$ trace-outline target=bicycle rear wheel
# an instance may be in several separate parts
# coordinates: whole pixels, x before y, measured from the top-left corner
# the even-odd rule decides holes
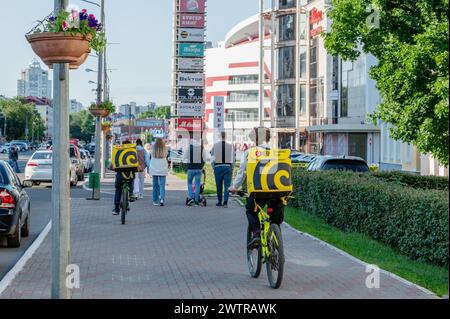
[[[272,224],[269,229],[267,236],[267,242],[269,253],[270,254],[266,261],[266,266],[269,283],[272,288],[277,289],[279,288],[282,282],[284,269],[284,264],[285,260],[284,253],[283,243],[280,226],[276,224]]]
[[[121,223],[124,224],[125,224],[126,216],[128,208],[129,202],[129,192],[128,188],[125,187],[122,192],[121,211]]]
[[[261,246],[256,249],[249,249],[247,246],[247,262],[249,270],[251,277],[256,278],[260,276],[262,265]],[[247,245],[250,240],[252,233],[250,229],[251,228],[248,228],[247,233]]]

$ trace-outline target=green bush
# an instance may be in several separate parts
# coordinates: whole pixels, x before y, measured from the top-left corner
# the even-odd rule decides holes
[[[420,189],[426,189],[447,190],[448,192],[449,186],[449,177],[429,176],[422,176],[410,173],[404,172],[395,171],[391,172],[376,172],[371,175],[387,182],[391,182],[396,183],[400,185],[407,186]]]
[[[349,172],[326,171],[322,172],[311,172],[294,170],[295,200],[290,200],[290,205],[299,207],[303,210],[320,217],[330,224],[345,231],[364,233],[375,239],[385,243],[411,258],[436,264],[448,266],[449,253],[448,220],[449,207],[448,192],[435,190],[420,190],[385,181],[373,177],[369,174],[357,174]]]

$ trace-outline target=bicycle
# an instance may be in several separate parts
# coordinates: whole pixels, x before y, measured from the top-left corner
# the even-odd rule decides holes
[[[121,208],[121,225],[125,224],[126,220],[126,216],[128,212],[130,209],[130,204],[129,206],[130,200],[130,187],[129,182],[132,178],[133,177],[133,173],[131,172],[129,177],[126,176],[125,173],[122,173],[122,177],[123,176],[125,180],[122,185],[122,189]]]
[[[248,249],[248,244],[252,235],[249,227],[247,231],[247,263],[251,277],[258,278],[261,272],[262,263],[266,264],[267,275],[270,286],[274,289],[278,289],[282,282],[283,277],[285,260],[283,242],[281,230],[278,224],[271,223],[269,214],[263,208],[256,204],[258,210],[258,214],[261,230],[261,245],[257,248]],[[245,192],[239,191],[238,195],[242,197],[246,196]]]

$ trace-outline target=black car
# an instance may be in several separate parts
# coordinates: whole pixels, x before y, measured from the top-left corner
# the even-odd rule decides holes
[[[8,246],[14,248],[20,246],[21,238],[29,236],[30,228],[30,201],[29,197],[25,191],[24,186],[9,164],[3,161],[0,161],[0,237],[6,237]]]
[[[310,171],[338,170],[345,171],[351,171],[361,173],[369,173],[370,170],[365,160],[359,157],[349,156],[318,156],[310,162],[307,170]]]

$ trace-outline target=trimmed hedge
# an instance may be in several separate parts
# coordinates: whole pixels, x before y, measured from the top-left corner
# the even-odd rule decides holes
[[[419,189],[427,189],[444,190],[449,191],[449,177],[429,176],[422,176],[410,173],[404,172],[394,171],[392,172],[377,172],[372,174],[372,176],[388,182],[396,183],[400,185],[407,186]]]
[[[374,178],[369,174],[357,174],[350,172],[327,171],[321,172],[310,172],[298,170],[294,170],[295,199],[290,201],[290,205],[301,208],[305,211],[323,218],[328,223],[344,231],[364,233],[375,239],[387,244],[413,259],[419,260],[440,265],[448,266],[449,256],[448,216],[449,210],[448,192],[433,190],[419,190]]]

